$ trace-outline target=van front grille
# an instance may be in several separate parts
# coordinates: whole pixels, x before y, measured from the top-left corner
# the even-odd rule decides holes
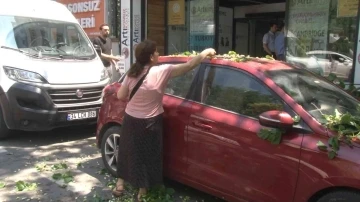
[[[89,88],[69,89],[54,89],[48,90],[48,92],[54,104],[75,104],[92,102],[100,100],[103,88],[104,87],[97,87],[93,88]]]

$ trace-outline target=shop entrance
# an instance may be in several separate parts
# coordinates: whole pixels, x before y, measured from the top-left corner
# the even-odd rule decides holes
[[[270,23],[273,22],[277,23],[284,20],[284,17],[270,16],[266,18],[251,18],[235,20],[234,25],[234,45],[233,49],[240,54],[249,55],[259,57],[266,55],[265,51],[263,49],[263,45],[262,41],[264,34],[268,32]]]
[[[263,48],[262,40],[265,33],[269,31],[271,22],[278,23],[285,20],[285,0],[274,0],[269,3],[271,1],[265,0],[248,1],[236,0],[229,0],[225,1],[219,1],[220,11],[220,15],[223,8],[229,8],[233,9],[233,24],[232,43],[232,50],[233,50],[240,54],[249,55],[255,57],[262,57],[266,55],[266,53]],[[219,40],[221,40],[221,30],[219,32]],[[221,29],[221,21],[219,27]]]

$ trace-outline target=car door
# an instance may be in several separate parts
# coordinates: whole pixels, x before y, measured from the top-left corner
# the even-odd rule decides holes
[[[166,176],[173,177],[186,174],[187,165],[186,152],[186,147],[185,140],[187,131],[186,128],[192,107],[191,102],[187,99],[192,94],[193,82],[195,82],[197,73],[200,65],[192,70],[181,76],[170,79],[165,90],[165,96],[163,97],[164,117],[164,137],[163,141],[164,149],[163,156],[164,154],[164,170]]]
[[[258,120],[259,114],[266,111],[277,109],[285,111],[295,117],[295,113],[287,105],[258,79],[243,71],[222,66],[208,65],[205,71],[201,100],[197,103],[193,103],[192,112],[189,119],[187,146],[189,166],[188,173],[195,181],[226,194],[247,200],[254,201],[278,202],[291,201],[295,190],[299,161],[301,140],[304,135],[290,132],[285,135],[280,145],[274,145],[259,138],[257,134],[261,127]]]

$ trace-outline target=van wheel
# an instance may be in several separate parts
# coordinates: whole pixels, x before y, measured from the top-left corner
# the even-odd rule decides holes
[[[3,139],[9,136],[11,131],[8,129],[6,124],[4,120],[2,111],[0,108],[0,139]]]
[[[112,126],[105,132],[102,138],[101,145],[101,152],[104,165],[109,172],[109,173],[115,177],[117,176],[117,165],[119,141],[121,128],[120,126]]]
[[[332,201],[341,202],[359,202],[360,200],[360,194],[356,192],[346,191],[337,191],[324,195],[326,196],[321,197],[317,202],[334,202]]]

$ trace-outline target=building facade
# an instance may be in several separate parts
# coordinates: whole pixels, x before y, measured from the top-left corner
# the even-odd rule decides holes
[[[309,68],[325,76],[333,73],[346,81],[360,84],[359,8],[359,0],[258,0],[254,2],[230,0],[118,0],[57,0],[67,6],[72,13],[78,18],[81,25],[91,38],[97,34],[99,25],[104,22],[108,23],[112,31],[113,47],[114,54],[126,54],[128,66],[134,61],[133,50],[137,43],[146,38],[154,40],[158,43],[158,50],[162,55],[188,51],[200,51],[207,47],[214,47],[221,54],[233,50],[241,54],[261,57],[266,55],[262,46],[262,36],[269,31],[269,22],[285,22],[286,42],[286,58],[288,62]]]

